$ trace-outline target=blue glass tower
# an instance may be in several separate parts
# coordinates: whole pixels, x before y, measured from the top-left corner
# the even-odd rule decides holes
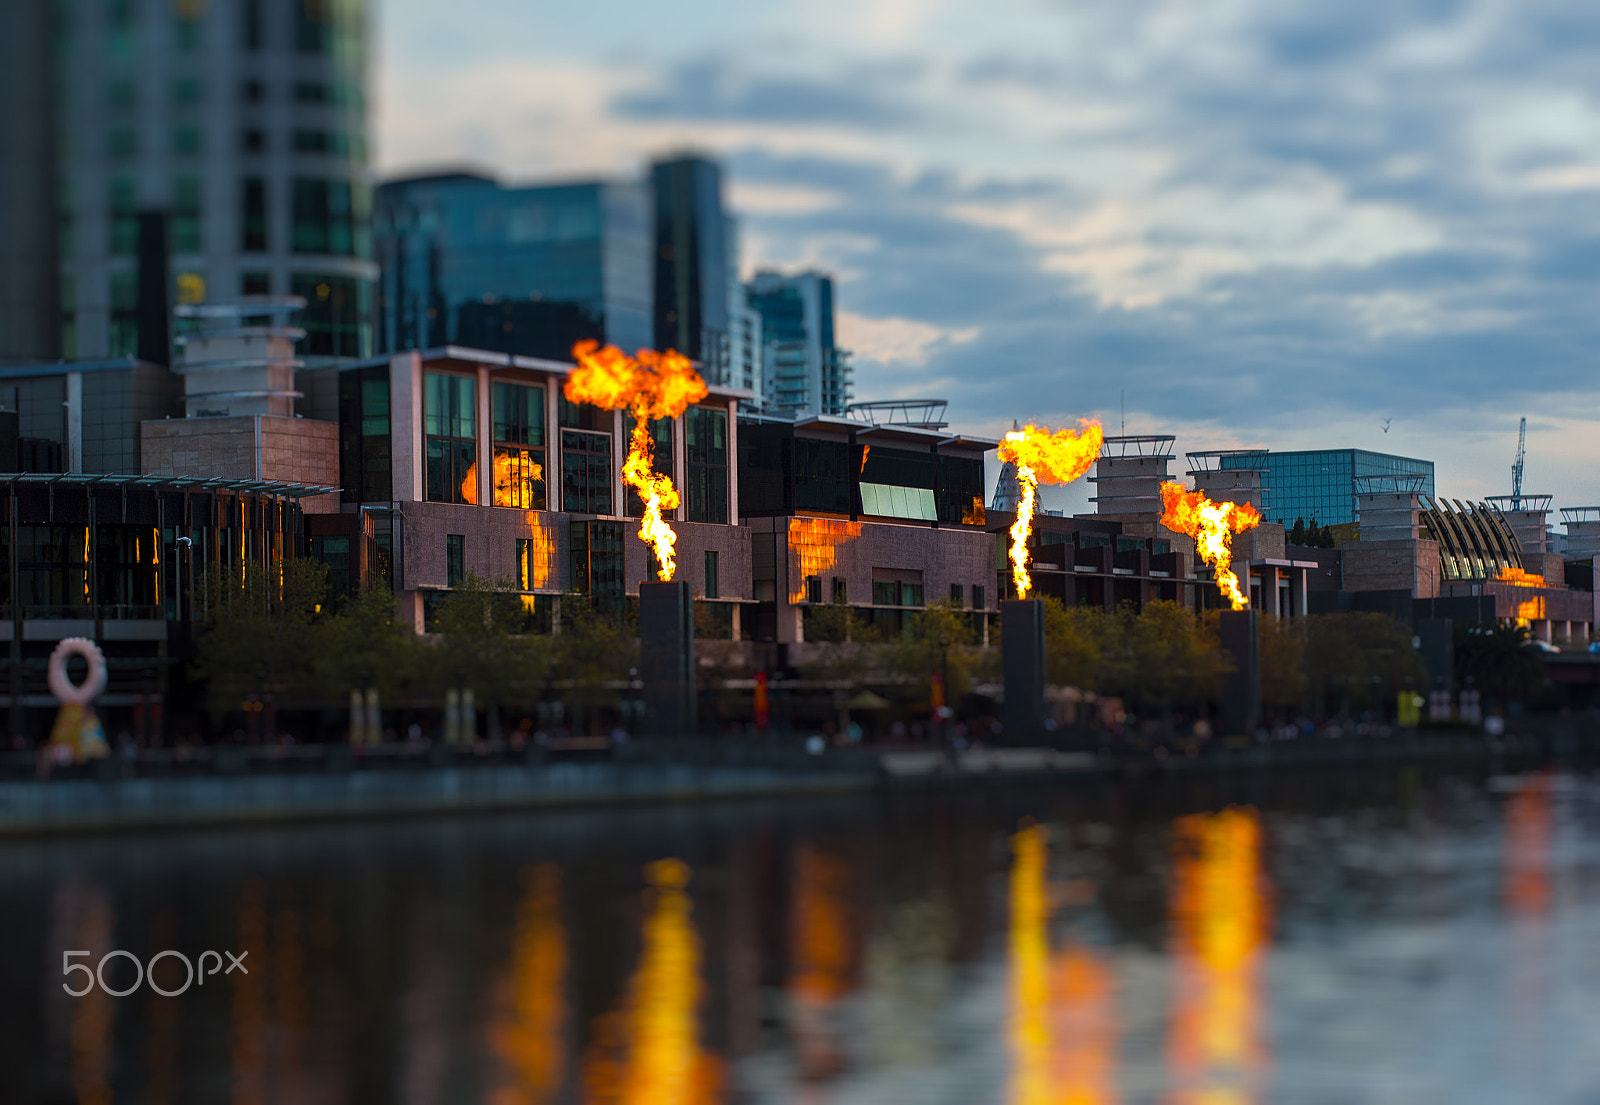
[[[651,214],[648,189],[639,184],[603,182],[512,188],[470,173],[392,181],[378,191],[374,234],[381,264],[379,346],[385,351],[460,345],[552,359],[568,359],[574,342],[590,338],[632,350],[652,344]]]

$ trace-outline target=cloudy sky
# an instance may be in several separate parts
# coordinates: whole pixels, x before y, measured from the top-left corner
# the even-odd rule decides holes
[[[1065,0],[842,0],[531,3],[526,0],[382,0],[378,7],[379,165],[385,173],[468,162],[514,180],[637,173],[650,155],[690,145],[722,156],[745,231],[744,266],[820,267],[838,276],[843,342],[855,351],[857,398],[943,395],[959,428],[997,433],[1017,417],[1057,425],[1090,414],[1129,432],[1175,432],[1179,448],[1359,446],[1436,459],[1442,495],[1506,494],[1519,415],[1530,420],[1526,490],[1555,493],[1558,506],[1600,502],[1600,8],[1584,0]],[[1081,484],[1046,501],[1073,508],[1090,492]]]

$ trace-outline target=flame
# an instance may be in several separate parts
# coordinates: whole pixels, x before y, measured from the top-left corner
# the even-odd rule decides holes
[[[820,576],[836,564],[837,547],[861,535],[862,523],[818,518],[798,517],[790,519],[788,534],[788,548],[799,558],[799,585],[790,595],[790,603],[801,603],[805,597],[805,580],[812,576]]]
[[[1497,582],[1505,582],[1520,586],[1541,587],[1547,586],[1544,576],[1527,572],[1520,568],[1508,566],[1502,568],[1496,579]]]
[[[493,458],[493,506],[531,508],[533,501],[532,484],[544,481],[543,466],[530,460],[526,461],[520,452],[496,452]],[[478,503],[477,462],[473,461],[459,485],[463,502]]]
[[[1098,422],[1080,418],[1078,431],[1063,429],[1052,434],[1048,429],[1031,424],[1006,434],[998,449],[999,459],[1015,463],[1021,492],[1016,518],[1009,531],[1011,539],[1010,559],[1018,598],[1026,598],[1032,584],[1027,567],[1027,546],[1036,505],[1036,490],[1039,483],[1055,484],[1071,482],[1084,474],[1097,458],[1103,442],[1103,430]]]
[[[963,514],[960,524],[983,526],[986,521],[986,511],[981,497],[973,496],[971,506]]]
[[[1260,513],[1252,505],[1212,501],[1202,490],[1189,491],[1176,481],[1162,484],[1163,515],[1161,521],[1168,529],[1194,537],[1199,556],[1215,568],[1218,590],[1228,598],[1234,611],[1248,607],[1249,597],[1240,587],[1238,577],[1231,569],[1233,535],[1255,527],[1263,521]]]
[[[1260,975],[1262,952],[1268,938],[1259,815],[1252,809],[1231,808],[1221,812],[1180,817],[1174,825],[1174,868],[1172,908],[1175,968],[1171,1066],[1176,1087],[1172,1100],[1183,1105],[1243,1105],[1256,1100],[1257,1074],[1264,1064]]]
[[[614,346],[601,347],[594,340],[584,340],[572,347],[578,367],[569,375],[562,391],[569,401],[611,409],[630,409],[635,423],[622,473],[623,481],[636,490],[644,507],[638,536],[655,551],[660,581],[671,581],[675,572],[675,534],[662,515],[678,508],[680,498],[670,478],[653,471],[653,442],[649,427],[650,420],[676,417],[708,394],[707,385],[688,359],[670,349],[664,352],[642,349],[632,358]]]
[[[548,587],[553,576],[553,566],[557,552],[557,542],[554,532],[544,527],[537,512],[530,511],[525,515],[529,526],[529,537],[526,545],[519,547],[518,580],[526,584],[525,590],[535,590]]]

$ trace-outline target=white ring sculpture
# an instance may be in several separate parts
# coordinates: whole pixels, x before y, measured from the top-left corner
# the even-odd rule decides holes
[[[80,637],[61,639],[49,658],[47,679],[49,690],[64,705],[88,705],[104,688],[108,677],[104,655],[93,640]],[[88,664],[88,673],[83,683],[74,685],[67,674],[67,662],[72,655],[82,656]]]

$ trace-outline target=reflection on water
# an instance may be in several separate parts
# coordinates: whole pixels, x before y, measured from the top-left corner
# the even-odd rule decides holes
[[[692,918],[692,903],[687,890],[692,874],[687,864],[675,858],[650,863],[645,872],[649,886],[644,903],[643,945],[636,971],[618,1008],[600,1018],[595,1025],[595,1039],[584,1061],[585,1102],[595,1105],[685,1105],[714,1102],[720,1098],[721,1063],[699,1047],[700,949]]]
[[[0,968],[6,1010],[29,1013],[0,1038],[1,1087],[20,1101],[88,1103],[222,1101],[292,1105],[372,1101],[425,1105],[714,1105],[724,1102],[1260,1105],[1308,1100],[1588,1103],[1600,1081],[1600,957],[1590,952],[1600,919],[1590,857],[1600,850],[1600,783],[1583,774],[1430,779],[1415,772],[1187,789],[1171,784],[600,812],[0,844],[0,937],[14,953]],[[159,949],[247,951],[248,971],[215,976],[178,997],[62,994],[61,951],[90,950],[90,964],[117,947],[147,959]],[[106,980],[127,986],[131,965],[111,962]],[[159,974],[166,988],[183,980],[171,962]]]
[[[1258,1101],[1259,1073],[1264,1061],[1261,961],[1266,935],[1259,815],[1252,809],[1229,809],[1219,813],[1185,816],[1174,823],[1172,884],[1173,1010],[1169,1064],[1175,1105],[1244,1105]]]
[[[524,872],[525,891],[516,916],[510,961],[500,976],[495,997],[497,1012],[489,1031],[490,1046],[503,1068],[489,1100],[495,1105],[542,1105],[553,1100],[565,1074],[566,1024],[565,980],[568,950],[562,911],[560,870],[553,864],[542,863]]]
[[[1013,1062],[1010,1101],[1016,1105],[1107,1105],[1116,1101],[1115,1072],[1117,1042],[1113,1009],[1114,985],[1109,969],[1091,949],[1074,943],[1052,952],[1051,920],[1055,905],[1068,894],[1053,898],[1048,876],[1048,849],[1046,829],[1030,822],[1012,837],[1013,863],[1010,878],[1010,1040]]]

